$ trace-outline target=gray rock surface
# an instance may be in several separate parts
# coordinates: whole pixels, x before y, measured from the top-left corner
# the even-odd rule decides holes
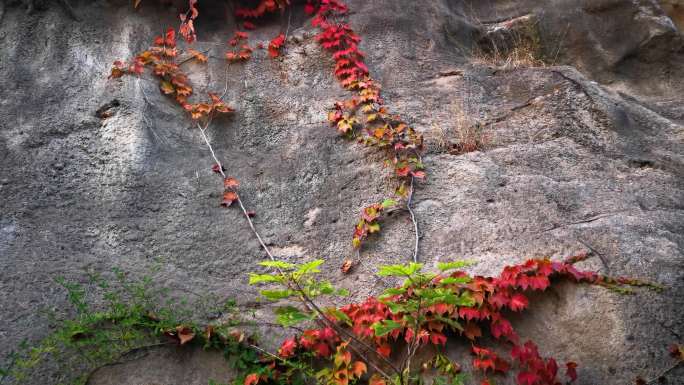
[[[417,189],[415,206],[421,229],[420,259],[430,268],[443,259],[468,258],[479,262],[471,271],[495,275],[504,266],[531,257],[561,257],[591,247],[603,256],[583,263],[584,268],[656,281],[669,288],[664,292],[621,296],[600,288],[560,285],[515,322],[522,336],[534,337],[543,353],[580,363],[578,384],[629,384],[638,376],[650,378],[670,364],[665,348],[684,337],[684,58],[680,32],[657,2],[648,0],[460,1],[353,0],[350,23],[361,36],[371,72],[382,85],[388,105],[426,135],[428,180]],[[232,297],[267,314],[264,306],[252,303],[254,289],[247,286],[246,276],[264,256],[238,210],[218,208],[220,181],[210,171],[212,160],[192,124],[146,80],[107,81],[111,61],[132,56],[166,25],[175,25],[174,11],[146,5],[134,12],[122,1],[71,2],[81,21],[74,21],[56,4],[29,13],[15,4],[6,7],[0,28],[0,248],[0,357],[4,357],[25,337],[34,342],[53,328],[44,310],[65,311],[66,295],[53,281],[57,275],[85,283],[87,271],[105,272],[116,266],[137,275],[149,274],[178,293]],[[332,62],[312,38],[314,31],[297,11],[290,20],[291,39],[282,59],[271,60],[261,51],[245,65],[224,66],[222,45],[236,27],[223,7],[206,1],[197,22],[201,49],[212,49],[209,68],[198,67],[192,79],[198,89],[221,90],[227,85],[227,101],[238,110],[234,117],[214,122],[210,137],[230,174],[240,179],[245,204],[256,211],[255,225],[281,258],[299,262],[319,257],[327,260],[325,274],[360,300],[390,284],[373,275],[378,264],[408,261],[414,237],[407,217],[401,213],[385,221],[383,236],[370,240],[352,274],[342,276],[338,266],[351,255],[350,234],[361,207],[388,196],[392,184],[377,152],[339,138],[324,119],[328,107],[348,94],[331,77]],[[161,349],[140,360],[103,368],[92,375],[92,384],[200,384],[225,373],[220,359]],[[507,68],[470,59],[472,45],[490,24],[530,14],[538,21],[541,46],[557,67]],[[491,142],[484,151],[453,156],[445,144],[455,138],[462,119],[482,122]],[[282,27],[277,19],[254,32],[255,40],[269,40]],[[46,368],[36,372],[35,384],[54,384],[61,376]],[[110,118],[100,119],[95,111],[113,101]],[[682,368],[668,377],[671,384],[684,384]],[[163,269],[150,273],[150,265],[161,258]],[[466,364],[468,356],[455,357]]]

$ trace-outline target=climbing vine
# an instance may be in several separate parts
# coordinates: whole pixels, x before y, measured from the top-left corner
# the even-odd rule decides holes
[[[643,286],[658,290],[659,286],[633,279],[608,277],[594,272],[577,270],[575,264],[586,259],[588,254],[582,253],[561,261],[534,258],[522,264],[505,267],[496,277],[472,276],[463,270],[471,263],[459,261],[438,264],[438,272],[427,272],[418,261],[419,243],[418,223],[412,209],[412,200],[417,182],[427,177],[422,158],[423,136],[399,116],[392,114],[382,98],[380,85],[372,78],[360,45],[361,39],[345,21],[348,7],[341,0],[307,0],[304,9],[319,32],[315,38],[334,61],[333,75],[351,96],[334,104],[328,112],[328,121],[343,137],[382,151],[396,181],[394,196],[364,208],[352,234],[352,248],[359,254],[364,241],[371,235],[380,231],[382,214],[404,205],[411,218],[415,235],[412,263],[379,267],[378,276],[404,279],[403,285],[384,290],[382,295],[340,307],[320,307],[319,297],[348,295],[345,290],[335,289],[331,283],[317,278],[322,260],[299,264],[286,263],[275,258],[252,222],[253,211],[247,210],[239,195],[240,181],[227,175],[205,132],[215,117],[236,112],[222,100],[228,88],[221,94],[210,92],[204,98],[195,94],[182,65],[189,61],[207,64],[208,54],[190,48],[197,39],[194,24],[199,15],[197,0],[189,0],[187,11],[179,15],[180,26],[154,38],[152,45],[129,61],[115,61],[109,78],[150,74],[158,81],[159,90],[186,111],[195,124],[213,159],[212,171],[223,178],[223,192],[219,205],[226,208],[238,206],[269,259],[260,264],[271,272],[250,274],[249,284],[265,286],[260,293],[265,299],[276,302],[275,314],[278,324],[284,328],[308,326],[283,341],[277,352],[269,352],[258,346],[254,339],[229,325],[204,325],[151,314],[146,306],[139,305],[122,313],[102,313],[94,319],[86,317],[78,326],[95,329],[103,323],[116,324],[124,317],[135,330],[151,330],[153,335],[171,340],[179,345],[196,344],[224,350],[227,355],[239,357],[237,385],[301,384],[312,378],[323,384],[342,385],[366,383],[372,385],[404,385],[424,383],[422,372],[432,372],[432,384],[463,384],[467,377],[461,364],[447,355],[446,346],[449,339],[461,338],[470,343],[472,373],[482,385],[492,385],[497,377],[515,371],[517,385],[568,385],[577,379],[577,363],[571,361],[560,364],[555,358],[542,356],[533,340],[522,341],[509,319],[511,315],[526,310],[530,305],[530,293],[544,291],[559,280],[602,286],[623,293],[631,293],[630,287]],[[255,29],[257,20],[267,14],[285,11],[290,5],[290,0],[261,0],[248,7],[238,2],[234,10],[242,28],[227,41],[225,57],[228,66],[248,61],[258,49],[265,49],[272,58],[280,56],[286,47],[287,31],[281,31],[267,44],[249,45],[249,30]],[[430,348],[434,353],[428,360],[418,361],[418,353]],[[683,349],[676,345],[671,354],[681,361]],[[347,273],[352,261],[347,261],[342,268]]]

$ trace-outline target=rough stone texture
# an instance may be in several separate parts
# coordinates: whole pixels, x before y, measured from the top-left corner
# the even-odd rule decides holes
[[[421,260],[431,267],[439,260],[465,257],[479,261],[472,272],[494,274],[507,264],[538,256],[560,257],[590,247],[603,255],[586,262],[583,267],[656,281],[669,288],[662,294],[643,292],[627,298],[597,287],[558,286],[515,323],[522,335],[535,338],[543,353],[580,363],[580,384],[627,384],[638,375],[648,378],[669,365],[665,347],[683,340],[684,276],[684,93],[681,34],[655,1],[648,0],[458,1],[353,0],[350,23],[362,37],[371,72],[382,85],[388,105],[426,135],[428,179],[416,192],[416,209],[421,229]],[[165,265],[153,277],[178,292],[235,297],[249,307],[255,290],[246,286],[246,275],[264,255],[238,211],[217,208],[221,182],[209,171],[212,161],[198,134],[178,109],[159,94],[153,82],[130,80],[106,81],[110,62],[135,55],[163,26],[176,24],[172,11],[148,6],[134,13],[124,1],[72,2],[81,21],[75,23],[57,4],[27,14],[19,5],[6,8],[0,28],[0,161],[0,290],[0,356],[4,356],[25,337],[35,341],[51,329],[43,309],[65,309],[65,294],[52,282],[57,275],[85,282],[85,270],[105,272],[116,266],[137,275],[149,274],[153,258],[161,258]],[[361,207],[389,195],[392,184],[381,167],[381,155],[340,138],[325,123],[326,108],[347,95],[331,77],[332,62],[312,39],[313,31],[299,11],[290,20],[290,40],[284,58],[270,61],[262,51],[246,64],[224,68],[221,45],[234,30],[234,21],[221,6],[205,2],[198,23],[201,49],[213,48],[210,69],[198,67],[192,79],[201,89],[223,90],[227,76],[227,100],[238,110],[234,117],[215,122],[210,136],[230,173],[240,179],[245,204],[257,211],[256,225],[281,258],[297,261],[324,257],[328,276],[360,300],[390,284],[373,276],[376,265],[408,260],[414,237],[406,216],[399,214],[386,221],[382,237],[370,241],[352,274],[343,277],[338,268],[351,253],[350,233]],[[484,64],[470,65],[468,52],[486,24],[531,14],[539,21],[540,41],[559,67],[504,69]],[[226,375],[219,360],[173,351],[152,351],[146,359],[99,369],[92,378],[92,384],[170,385],[207,382],[213,375]],[[456,156],[447,153],[443,144],[455,135],[458,111],[486,123],[492,143],[485,151]],[[282,27],[276,19],[253,34],[266,41]],[[36,371],[35,384],[54,384],[59,376],[48,369]],[[103,121],[94,112],[116,99],[121,104]],[[681,368],[668,383],[684,383]]]
[[[206,385],[210,379],[220,383],[226,383],[226,379],[230,378],[231,372],[222,355],[196,348],[173,347],[164,349],[151,350],[144,356],[131,359],[113,366],[105,366],[95,371],[92,375],[92,382],[101,385],[118,385],[125,384],[148,385],[181,384],[192,385]]]

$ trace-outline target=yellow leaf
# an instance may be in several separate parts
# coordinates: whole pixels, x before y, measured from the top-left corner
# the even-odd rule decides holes
[[[165,80],[162,80],[160,84],[160,89],[165,95],[171,94],[175,92],[175,90],[172,84],[169,82]]]
[[[337,124],[338,128],[341,132],[345,133],[351,129],[352,127],[348,120],[344,119],[341,119]]]

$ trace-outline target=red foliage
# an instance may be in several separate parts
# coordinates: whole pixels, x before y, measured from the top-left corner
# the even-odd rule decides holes
[[[179,28],[179,33],[183,36],[187,43],[192,43],[196,40],[196,36],[194,26],[194,21],[199,14],[196,5],[198,0],[189,0],[189,7],[188,11],[184,14],[180,14],[179,17],[181,21],[181,25]]]
[[[472,341],[482,337],[482,332],[476,323],[488,325],[492,336],[497,339],[505,338],[511,345],[510,356],[520,369],[517,378],[518,385],[558,385],[558,366],[554,358],[545,359],[540,356],[536,345],[531,340],[519,345],[517,334],[502,311],[521,311],[527,308],[529,301],[523,292],[537,289],[528,285],[525,277],[544,277],[548,282],[552,278],[565,278],[577,282],[600,284],[607,279],[592,272],[579,272],[570,262],[553,262],[547,259],[535,259],[519,265],[505,267],[498,277],[474,276],[470,282],[445,285],[455,293],[465,292],[476,301],[475,306],[457,306],[441,303],[425,308],[423,315],[428,318],[427,328],[420,330],[417,340],[420,344],[444,345],[447,339],[445,332],[449,324],[443,320],[462,322],[469,325],[460,332]],[[409,343],[414,337],[414,330],[407,325],[380,336],[375,334],[373,325],[388,320],[402,324],[406,321],[403,313],[394,313],[374,296],[361,303],[353,303],[340,308],[351,320],[350,330],[357,337],[372,343],[378,353],[387,358],[391,353],[394,341],[404,340]],[[305,330],[298,340],[290,339],[284,342],[279,352],[284,357],[291,357],[296,347],[313,352],[320,357],[329,357],[342,341],[331,327]],[[511,363],[501,357],[493,350],[473,344],[473,366],[485,373],[507,373],[511,368]],[[576,363],[568,361],[566,374],[570,382],[576,379]],[[466,277],[464,272],[454,272],[449,277],[458,278]],[[573,262],[587,258],[585,253],[572,257]],[[432,284],[437,284],[443,279],[439,276]],[[394,300],[401,299],[399,294]]]
[[[289,0],[260,0],[259,4],[254,8],[248,8],[240,6],[236,6],[235,11],[235,15],[242,18],[257,18],[269,13],[285,9],[289,4]]]
[[[351,333],[368,343],[383,357],[389,357],[396,342],[441,346],[446,344],[448,330],[460,333],[472,342],[473,366],[486,374],[507,373],[512,365],[493,350],[474,345],[486,330],[496,339],[511,347],[509,356],[519,369],[517,380],[518,385],[559,385],[556,359],[541,357],[535,344],[530,341],[520,344],[519,337],[506,317],[511,312],[520,312],[528,308],[529,302],[526,292],[547,290],[553,278],[565,278],[576,282],[608,286],[627,285],[641,285],[639,281],[622,278],[613,279],[593,272],[576,270],[573,264],[586,258],[586,254],[579,254],[563,262],[536,259],[517,265],[505,267],[498,277],[475,276],[466,281],[457,278],[471,278],[460,270],[447,277],[437,276],[429,285],[438,285],[453,294],[465,296],[475,301],[472,306],[459,306],[445,302],[438,302],[417,311],[428,321],[413,329],[402,311],[393,312],[384,302],[372,297],[361,303],[350,304],[338,309],[349,318]],[[423,137],[398,117],[390,115],[380,94],[380,86],[372,80],[359,45],[361,40],[348,24],[339,21],[347,12],[347,6],[339,0],[306,0],[305,13],[315,14],[311,23],[322,31],[315,37],[335,61],[334,74],[342,86],[355,94],[348,100],[337,102],[327,118],[342,134],[366,144],[387,150],[387,164],[393,166],[394,175],[402,182],[396,192],[401,197],[408,197],[407,185],[426,176],[420,157],[423,145]],[[138,55],[129,63],[115,61],[109,78],[117,78],[127,75],[141,76],[147,67],[159,79],[161,92],[171,97],[195,119],[209,118],[214,114],[233,112],[216,94],[209,93],[209,101],[192,104],[188,101],[194,91],[176,59],[184,53],[178,47],[175,30],[170,28],[163,36],[157,36],[152,47]],[[366,365],[360,361],[352,362],[352,355],[347,349],[348,340],[343,340],[331,326],[302,331],[301,335],[284,340],[278,351],[280,358],[292,358],[303,352],[310,352],[321,358],[335,360],[335,375],[359,379],[366,371]],[[364,209],[354,231],[353,244],[357,249],[368,235],[379,231],[378,217],[390,204],[372,204]],[[240,17],[253,19],[289,6],[289,0],[261,0],[256,8],[237,7],[235,13]],[[251,57],[253,50],[247,43],[249,33],[238,30],[228,44],[234,49],[225,54],[230,62],[245,61]],[[180,16],[182,22],[178,32],[189,44],[196,40],[193,22],[198,15],[196,0],[189,0],[189,10]],[[226,177],[221,205],[228,208],[237,200],[239,183],[235,178]],[[268,44],[270,57],[278,57],[285,42],[285,35],[281,33]],[[254,385],[267,378],[251,372],[244,380],[244,385]],[[567,362],[566,375],[572,383],[577,378],[576,363]],[[263,357],[263,361],[277,378],[279,368],[273,358]],[[206,62],[207,58],[200,52],[188,48],[187,53],[199,62]],[[376,334],[374,326],[389,321],[393,329]],[[681,346],[671,352],[680,360],[684,354]],[[385,384],[383,380],[374,375],[369,382],[375,385]],[[395,296],[396,301],[414,294],[410,290]],[[224,168],[214,163],[212,171],[223,175]],[[256,28],[252,22],[243,21],[244,29]],[[343,327],[342,320],[330,319]],[[490,384],[486,378],[481,384]],[[363,123],[356,116],[361,114]]]
[[[285,35],[282,33],[277,36],[277,37],[270,41],[268,48],[269,53],[270,57],[274,58],[278,56],[279,56],[280,50],[283,45],[285,42]]]

